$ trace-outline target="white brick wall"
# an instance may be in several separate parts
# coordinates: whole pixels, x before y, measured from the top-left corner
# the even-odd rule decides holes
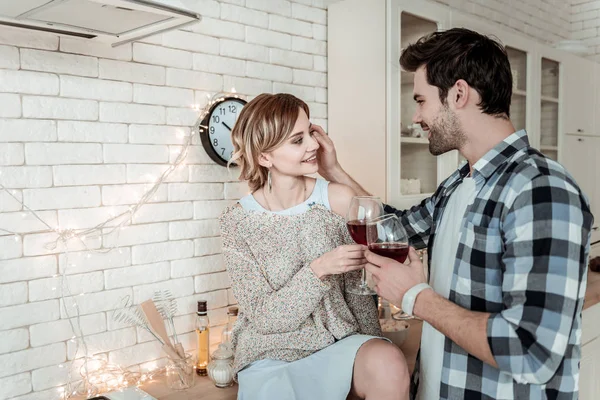
[[[572,5],[570,17],[570,26],[571,38],[581,40],[587,45],[591,52],[590,59],[600,62],[600,0],[571,0]]]
[[[0,181],[52,226],[64,229],[90,228],[129,209],[176,158],[199,114],[193,106],[203,106],[214,93],[233,89],[249,98],[263,92],[290,91],[310,102],[312,114],[322,123],[326,120],[326,10],[320,0],[199,0],[187,3],[203,16],[201,23],[115,48],[79,39],[4,27],[0,28]],[[33,400],[57,397],[57,387],[66,383],[70,359],[76,356],[71,323],[76,311],[91,354],[97,353],[122,366],[143,364],[165,357],[156,342],[145,333],[112,321],[112,313],[125,295],[138,304],[151,296],[156,289],[169,289],[178,296],[177,330],[188,349],[196,347],[193,331],[197,300],[208,300],[214,342],[219,340],[228,305],[235,304],[222,255],[218,218],[223,209],[248,192],[247,185],[237,183],[239,171],[215,165],[195,137],[184,164],[178,168],[131,220],[132,224],[101,238],[85,238],[87,249],[107,251],[90,252],[78,241],[70,241],[68,255],[45,246],[56,237],[4,192],[0,192],[0,227],[20,232],[22,236],[0,236],[0,397]],[[71,292],[61,299],[63,272]]]

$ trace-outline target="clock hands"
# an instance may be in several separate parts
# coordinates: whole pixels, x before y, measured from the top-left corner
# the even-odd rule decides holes
[[[221,123],[230,131],[233,130],[224,122]]]

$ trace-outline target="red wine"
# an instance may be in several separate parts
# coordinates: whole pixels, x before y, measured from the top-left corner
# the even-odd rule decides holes
[[[348,222],[347,223],[347,227],[350,234],[354,241],[358,244],[367,245],[366,224],[365,220],[353,220]]]
[[[401,263],[405,261],[408,255],[409,247],[407,243],[373,243],[369,246],[369,250],[376,254],[386,257],[391,258]]]

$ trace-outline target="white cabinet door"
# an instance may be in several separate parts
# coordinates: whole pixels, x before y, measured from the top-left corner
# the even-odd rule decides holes
[[[580,400],[597,400],[600,395],[600,379],[598,379],[598,374],[600,374],[600,339],[597,339],[582,346],[582,352],[579,387],[580,395]]]
[[[590,135],[595,134],[594,123],[598,108],[595,108],[595,63],[578,57],[572,56],[564,62],[563,75],[564,73],[563,86],[564,93],[563,100],[564,105],[565,131],[568,134],[583,134]]]
[[[600,64],[596,63],[595,68],[595,83],[594,87],[595,91],[595,102],[594,109],[595,121],[594,130],[593,134],[600,135],[600,112],[597,111],[600,110]]]

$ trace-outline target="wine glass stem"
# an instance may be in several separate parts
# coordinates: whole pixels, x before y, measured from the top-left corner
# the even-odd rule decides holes
[[[362,287],[366,287],[367,285],[366,277],[367,279],[366,272],[366,268],[363,267],[362,272],[361,285]]]

